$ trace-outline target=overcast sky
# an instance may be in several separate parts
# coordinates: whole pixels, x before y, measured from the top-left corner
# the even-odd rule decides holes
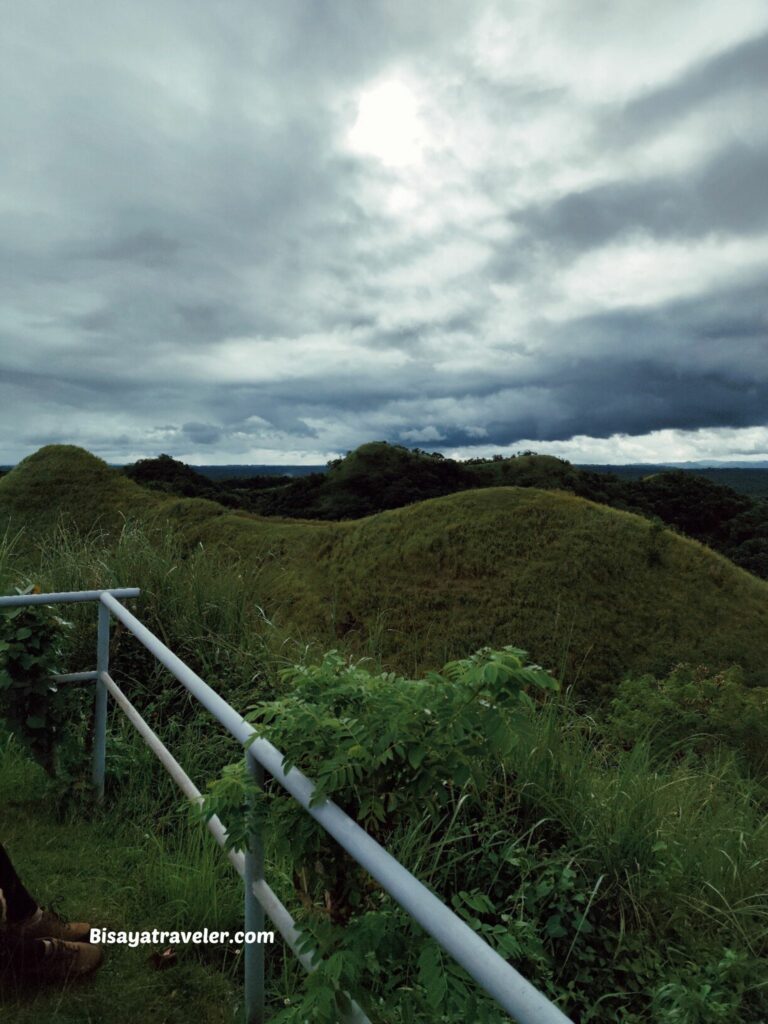
[[[460,456],[532,448],[584,462],[768,458],[768,6],[761,0],[507,0],[263,0],[67,0],[13,0],[4,7],[0,73],[0,462],[13,462],[48,442],[76,443],[115,463],[165,452],[193,463],[322,462],[367,440],[382,439]]]

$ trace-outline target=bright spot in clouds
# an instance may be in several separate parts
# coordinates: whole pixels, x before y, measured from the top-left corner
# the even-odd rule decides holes
[[[389,167],[403,167],[419,163],[426,143],[426,129],[421,119],[418,99],[410,87],[399,79],[388,79],[362,92],[359,102],[356,120],[347,138],[348,145],[355,152],[376,157]]]

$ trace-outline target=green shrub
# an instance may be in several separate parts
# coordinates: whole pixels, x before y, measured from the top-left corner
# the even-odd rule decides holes
[[[291,687],[281,699],[260,704],[251,715],[258,731],[287,753],[287,759],[319,782],[318,798],[331,797],[520,971],[576,1020],[598,1024],[635,1024],[652,1019],[677,1024],[717,1024],[727,1008],[741,1021],[762,1022],[768,1013],[765,987],[768,922],[761,895],[768,884],[768,826],[760,788],[744,776],[734,756],[715,748],[670,756],[628,738],[626,751],[605,740],[598,723],[555,695],[530,703],[515,686],[528,679],[523,653],[486,651],[418,680],[371,673],[331,652],[319,666],[303,666],[282,673]],[[252,790],[242,762],[227,769],[208,794],[207,812],[220,814],[234,844],[242,844],[249,826],[263,831],[270,878],[279,864],[279,891],[299,920],[307,950],[322,954],[323,963],[277,1020],[329,1022],[349,992],[375,1022],[502,1021],[505,1017],[450,958],[270,779],[261,794]],[[511,659],[494,680],[497,659]]]
[[[701,758],[711,754],[721,745],[731,750],[752,774],[763,778],[768,770],[768,687],[745,688],[741,670],[737,666],[715,674],[705,665],[696,666],[680,664],[667,677],[660,679],[649,676],[625,679],[619,686],[607,719],[607,728],[610,738],[626,747],[634,745],[639,738],[645,738],[656,753],[691,753]]]
[[[52,777],[60,765],[58,755],[67,741],[81,741],[84,721],[82,696],[69,687],[58,688],[52,676],[61,671],[71,624],[57,615],[51,606],[36,605],[3,609],[0,613],[0,715],[12,732]]]
[[[422,827],[432,832],[468,802],[478,813],[493,767],[516,743],[516,724],[522,709],[535,706],[525,687],[547,693],[558,688],[554,679],[537,666],[527,665],[525,652],[509,646],[499,652],[486,649],[415,682],[389,673],[374,675],[331,651],[318,666],[302,665],[281,673],[291,688],[286,697],[257,706],[249,717],[260,734],[288,753],[283,768],[298,766],[318,783],[313,804],[332,798],[382,843],[411,830],[416,813]],[[323,963],[309,981],[302,1001],[277,1019],[330,1021],[349,991],[369,1006],[369,986],[390,1013],[412,1004],[433,1020],[497,1021],[499,1013],[453,963],[443,965],[444,955],[295,802],[286,800],[274,781],[253,793],[243,766],[238,761],[209,790],[204,813],[221,815],[233,845],[243,845],[249,827],[266,831],[272,849],[289,864],[305,908],[302,920],[307,947],[323,956]],[[486,937],[508,955],[519,951],[518,941],[503,926],[489,929]],[[459,892],[459,908],[476,913],[481,896]],[[409,964],[401,956],[404,941],[410,946]]]

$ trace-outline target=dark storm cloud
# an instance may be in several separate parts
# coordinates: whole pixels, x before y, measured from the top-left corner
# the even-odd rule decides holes
[[[187,423],[182,426],[182,432],[189,440],[194,445],[209,445],[217,443],[222,438],[222,431],[220,427],[211,424],[199,423]]]
[[[616,181],[569,194],[549,205],[535,207],[510,216],[513,223],[524,228],[533,239],[579,251],[602,245],[638,229],[658,238],[694,238],[714,232],[749,235],[762,233],[768,225],[768,147],[736,144],[722,151],[702,167],[690,173],[638,181]],[[502,252],[497,256],[499,268],[507,274],[524,266],[519,241],[509,259]]]
[[[171,263],[181,247],[180,242],[150,229],[145,229],[103,244],[84,244],[79,251],[76,247],[72,255],[85,259],[135,263],[151,267],[166,266]]]
[[[768,33],[763,33],[695,64],[670,83],[649,91],[624,105],[607,120],[620,139],[632,133],[649,134],[691,113],[713,99],[732,93],[759,94],[768,91]]]
[[[600,438],[619,432],[642,434],[665,427],[689,430],[705,425],[737,428],[765,422],[768,405],[768,321],[762,286],[753,286],[721,292],[703,300],[668,303],[652,310],[621,310],[579,319],[551,330],[551,351],[546,361],[531,367],[524,378],[487,373],[435,380],[426,368],[411,377],[417,388],[409,391],[404,380],[393,380],[387,394],[364,387],[345,404],[345,412],[360,413],[374,399],[390,403],[410,399],[421,401],[428,418],[437,404],[453,397],[471,405],[488,432],[484,441],[504,448],[519,438],[566,439],[580,432]],[[303,414],[315,415],[332,410],[333,390],[320,390],[300,404]],[[446,426],[442,431],[445,447],[477,443],[477,436],[465,428]],[[266,412],[271,397],[252,392],[245,401]],[[521,410],[521,397],[535,395],[535,410]],[[611,346],[612,354],[595,359],[588,354]],[[736,362],[727,355],[738,344],[741,358]],[[388,440],[398,440],[401,432],[389,431]]]
[[[618,310],[573,321],[553,332],[552,342],[562,353],[552,375],[540,377],[542,386],[555,379],[551,388],[558,414],[538,422],[531,433],[531,423],[512,423],[511,436],[561,440],[580,432],[600,438],[619,432],[642,434],[665,427],[689,430],[703,426],[740,427],[768,423],[768,319],[764,288],[762,284],[725,291],[707,297],[668,303],[651,310]],[[492,437],[510,437],[509,429],[491,427]],[[600,359],[589,358],[590,350],[604,353]]]
[[[643,434],[663,428],[694,430],[703,426],[741,428],[767,423],[768,399],[768,311],[762,284],[720,291],[704,299],[671,302],[649,310],[623,309],[573,320],[566,325],[550,328],[548,358],[521,377],[487,377],[482,381],[453,381],[453,393],[473,408],[487,432],[482,443],[506,449],[520,438],[537,438],[543,441],[567,440],[577,434],[606,438],[616,433]],[[462,447],[477,444],[477,435],[465,427],[443,427],[441,447]],[[430,391],[429,399],[446,397]]]

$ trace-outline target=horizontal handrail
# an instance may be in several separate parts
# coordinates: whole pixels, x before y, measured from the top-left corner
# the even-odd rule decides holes
[[[95,682],[98,678],[98,671],[89,671],[62,674],[56,673],[52,676],[55,683],[75,683],[93,681]]]
[[[0,607],[25,606],[61,603],[80,603],[90,601],[98,601],[103,594],[108,594],[120,599],[137,598],[141,592],[139,588],[117,588],[111,589],[41,594],[33,593],[8,596],[0,596]]]

